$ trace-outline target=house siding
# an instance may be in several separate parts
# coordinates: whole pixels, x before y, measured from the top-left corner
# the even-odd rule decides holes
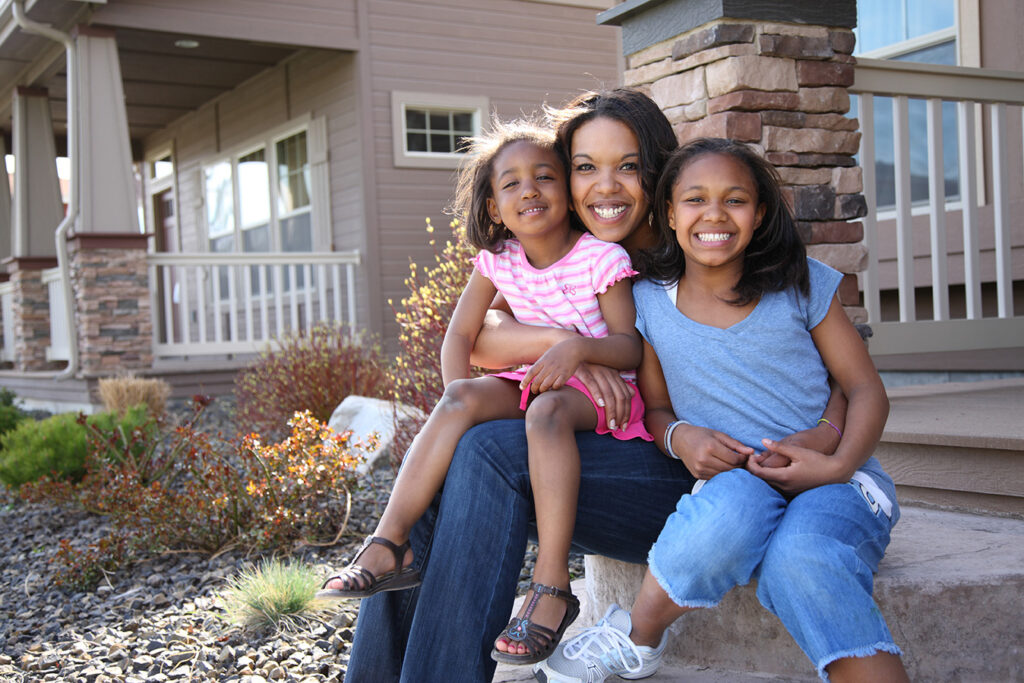
[[[356,0],[227,0],[118,0],[105,4],[94,5],[92,23],[179,33],[311,47],[353,50],[358,42],[356,28]]]
[[[472,0],[374,0],[368,3],[368,37],[370,63],[374,180],[376,187],[379,254],[380,284],[379,306],[383,306],[383,336],[391,342],[398,334],[387,300],[399,301],[408,292],[402,281],[408,275],[410,258],[423,265],[434,262],[423,220],[430,216],[443,243],[449,218],[442,213],[455,185],[452,169],[414,169],[394,167],[390,94],[395,90],[489,97],[491,109],[503,119],[539,110],[541,103],[560,104],[582,90],[618,85],[618,29],[597,26],[593,9],[507,0],[479,3]]]

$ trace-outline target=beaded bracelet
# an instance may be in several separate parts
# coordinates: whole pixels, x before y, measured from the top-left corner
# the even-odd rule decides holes
[[[835,430],[841,439],[842,437],[842,431],[835,425],[827,419],[823,417],[818,420],[817,423],[818,424],[824,423],[827,424]]]
[[[676,420],[669,425],[666,430],[664,436],[664,448],[667,454],[674,459],[681,460],[680,456],[675,453],[672,447],[671,439],[675,428],[682,424],[690,425],[691,423],[685,420]]]

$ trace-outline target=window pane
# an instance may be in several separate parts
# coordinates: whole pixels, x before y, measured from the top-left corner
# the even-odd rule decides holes
[[[308,187],[308,163],[306,137],[306,133],[302,132],[278,142],[276,148],[279,186],[278,193],[278,210],[283,215],[304,207],[309,206],[310,202]]]
[[[234,251],[234,235],[226,235],[226,236],[215,238],[210,240],[210,251],[217,253],[229,253]]]
[[[417,129],[422,130],[426,128],[426,112],[422,110],[412,109],[406,109],[406,127],[409,129]]]
[[[473,115],[470,113],[461,113],[455,112],[452,117],[453,125],[452,127],[453,131],[471,134],[473,131],[472,123]]]
[[[241,227],[244,229],[269,222],[270,215],[269,180],[269,169],[265,159],[265,150],[261,149],[238,159],[238,173],[240,212]]]
[[[951,41],[931,46],[923,49],[897,56],[892,58],[893,60],[954,66],[956,65],[956,56],[955,41]]]
[[[269,233],[268,225],[264,225],[248,229],[242,231],[243,251],[248,252],[270,252]]]
[[[448,112],[431,112],[429,118],[429,127],[431,131],[445,131],[450,130],[450,120]]]
[[[447,134],[431,134],[430,139],[430,151],[437,153],[449,153],[452,151],[451,146],[451,137]]]
[[[284,252],[305,252],[312,251],[311,224],[310,213],[306,212],[291,217],[281,221],[282,239],[282,246]]]
[[[227,162],[221,162],[205,169],[205,198],[207,218],[208,234],[210,238],[233,234],[234,230],[234,217],[231,164]]]
[[[869,52],[905,40],[905,31],[903,23],[903,9],[901,0],[857,0],[857,53]]]
[[[424,152],[428,151],[427,146],[427,135],[423,133],[413,133],[409,132],[407,136],[407,151]]]
[[[173,173],[173,163],[170,155],[168,155],[150,163],[150,177],[155,180],[169,176]]]
[[[955,22],[955,0],[907,0],[907,38],[912,38],[948,28],[953,27]]]

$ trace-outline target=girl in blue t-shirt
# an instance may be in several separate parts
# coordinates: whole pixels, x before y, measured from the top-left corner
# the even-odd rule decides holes
[[[747,146],[724,139],[699,139],[682,146],[667,162],[653,202],[660,244],[637,260],[644,279],[634,287],[638,326],[646,344],[638,379],[646,408],[646,426],[668,456],[679,458],[702,483],[681,498],[648,556],[649,568],[631,613],[613,605],[598,624],[570,640],[534,669],[551,681],[601,681],[613,674],[639,679],[655,673],[665,646],[668,626],[688,610],[715,606],[731,588],[757,578],[759,601],[779,618],[826,681],[907,680],[896,645],[872,597],[872,579],[899,514],[892,481],[872,456],[888,415],[887,395],[861,338],[845,314],[836,292],[843,275],[807,257],[773,167]],[[820,421],[829,394],[829,373],[850,401],[845,426],[834,454],[825,454],[782,439]]]

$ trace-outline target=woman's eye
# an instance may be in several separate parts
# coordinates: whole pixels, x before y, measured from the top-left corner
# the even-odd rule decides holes
[[[633,172],[638,171],[639,167],[638,163],[634,162],[627,162],[620,165],[620,170],[629,172]]]
[[[588,172],[594,170],[594,165],[590,163],[581,163],[574,168],[574,171],[579,172]]]

